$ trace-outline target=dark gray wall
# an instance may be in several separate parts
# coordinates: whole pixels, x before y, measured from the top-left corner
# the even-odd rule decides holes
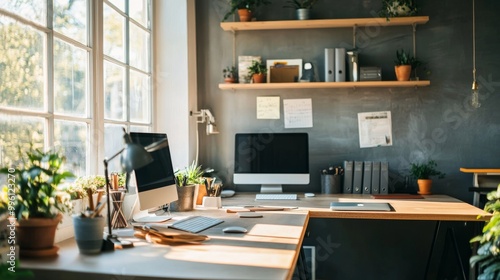
[[[472,1],[442,1],[418,0],[421,15],[429,15],[429,23],[417,26],[417,57],[425,63],[426,71],[421,71],[420,78],[431,80],[431,86],[422,88],[267,90],[220,91],[217,85],[222,82],[222,69],[233,64],[233,34],[220,29],[220,22],[227,10],[226,0],[197,1],[198,108],[210,108],[215,115],[220,134],[208,137],[201,133],[200,163],[215,168],[227,187],[233,188],[232,181],[234,134],[239,132],[304,131],[310,134],[310,157],[311,181],[309,186],[286,186],[287,191],[320,191],[319,170],[331,164],[338,164],[347,159],[389,161],[393,187],[404,192],[404,179],[410,162],[435,158],[440,169],[447,174],[445,179],[435,180],[433,192],[446,194],[471,202],[473,195],[467,191],[472,181],[471,175],[460,173],[459,167],[498,167],[500,160],[499,136],[500,98],[498,94],[500,56],[496,53],[500,46],[499,31],[500,19],[496,14],[500,9],[500,2],[493,0],[476,1],[477,59],[478,78],[481,88],[481,108],[473,110],[469,105],[472,76]],[[302,58],[315,64],[322,80],[324,47],[352,46],[352,28],[340,29],[250,31],[236,32],[236,55],[260,55],[264,59]],[[393,62],[396,49],[412,50],[411,26],[384,28],[358,28],[358,44],[361,66],[377,65],[382,67],[384,80],[394,80]],[[256,120],[256,100],[256,96],[279,96],[283,99],[312,98],[314,127],[306,129],[283,129],[283,107],[281,120]],[[392,111],[393,147],[359,148],[357,112]],[[337,18],[370,17],[381,8],[381,0],[323,1],[318,3],[313,12],[313,18]],[[285,1],[273,1],[272,5],[260,10],[259,20],[293,19],[293,10],[282,8]],[[247,186],[236,186],[239,191],[257,190]]]

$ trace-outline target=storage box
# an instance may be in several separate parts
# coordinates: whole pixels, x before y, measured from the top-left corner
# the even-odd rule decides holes
[[[379,67],[360,67],[360,81],[380,81],[382,80],[381,73],[381,68]]]

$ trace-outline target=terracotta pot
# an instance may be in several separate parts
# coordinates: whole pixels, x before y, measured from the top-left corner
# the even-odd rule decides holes
[[[21,254],[23,254],[23,250],[42,250],[51,249],[54,245],[55,233],[58,225],[62,219],[63,215],[59,213],[57,216],[51,219],[49,218],[32,218],[20,220],[17,225],[16,230],[16,243],[20,246]]]
[[[254,74],[252,77],[254,83],[264,83],[265,81],[266,75],[264,74]]]
[[[248,22],[252,20],[252,12],[250,10],[246,9],[238,9],[238,14],[241,22]]]
[[[431,194],[432,184],[432,180],[430,179],[418,179],[417,181],[419,189],[418,193],[424,195]]]
[[[411,73],[411,65],[398,65],[400,66],[395,66],[395,70],[396,76],[398,81],[408,81],[410,77]]]
[[[205,184],[199,184],[197,197],[196,201],[196,205],[202,205],[203,199],[203,197],[207,195],[207,192]]]
[[[226,83],[235,83],[235,79],[232,77],[228,78],[225,78],[224,81]]]

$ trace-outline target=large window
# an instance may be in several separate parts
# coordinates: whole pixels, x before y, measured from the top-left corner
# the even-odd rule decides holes
[[[122,130],[151,131],[152,113],[151,72],[151,0],[117,0],[103,1],[81,0],[10,0],[0,2],[0,129],[0,166],[17,165],[19,146],[23,151],[30,145],[40,148],[55,147],[62,150],[67,158],[67,167],[77,175],[93,174],[99,171],[96,159],[112,155],[122,143]],[[98,47],[94,42],[103,42]]]

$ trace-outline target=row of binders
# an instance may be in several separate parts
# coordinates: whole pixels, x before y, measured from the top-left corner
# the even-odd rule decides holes
[[[344,176],[343,193],[364,194],[388,194],[389,173],[388,162],[358,161],[344,161]]]

